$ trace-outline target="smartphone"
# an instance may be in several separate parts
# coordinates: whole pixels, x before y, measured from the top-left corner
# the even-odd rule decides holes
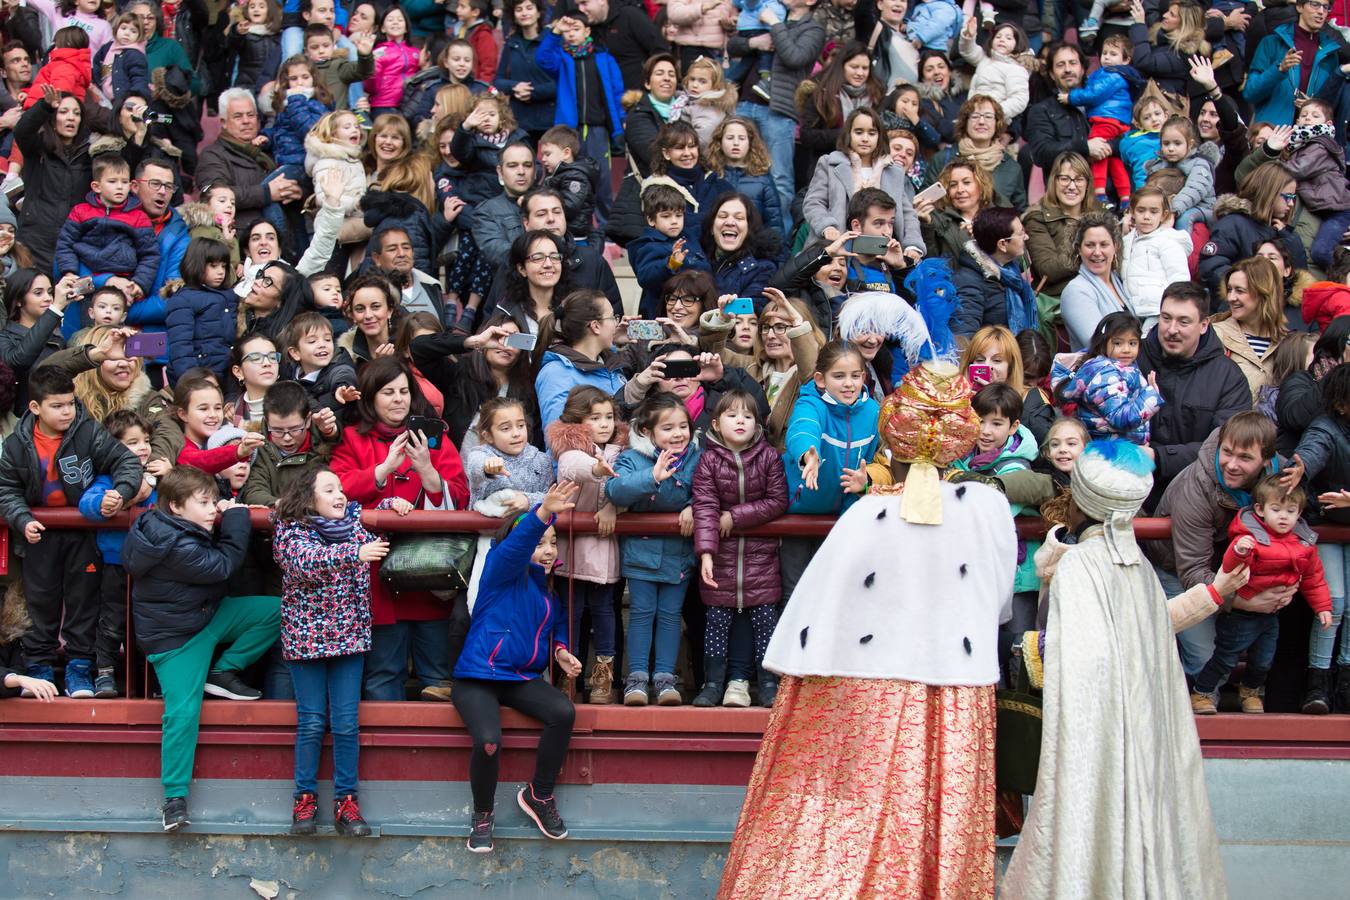
[[[157,358],[165,355],[167,350],[167,335],[163,332],[150,333],[142,332],[128,337],[125,344],[125,352],[127,356]]]
[[[992,368],[988,365],[971,364],[968,368],[968,378],[972,385],[977,390],[993,382],[993,375]]]
[[[653,320],[636,320],[628,323],[626,329],[628,339],[635,341],[663,341],[666,337],[664,328],[661,324]]]
[[[700,363],[693,359],[677,359],[675,360],[665,360],[664,365],[664,377],[668,379],[673,378],[693,378],[699,376],[701,369]]]
[[[530,352],[535,349],[537,342],[537,335],[527,332],[520,332],[507,335],[503,342],[506,347]]]
[[[438,449],[447,426],[444,421],[433,417],[413,416],[407,416],[406,423],[409,432],[420,432],[426,436],[429,448]]]
[[[849,250],[857,254],[867,256],[879,256],[885,254],[890,242],[890,238],[884,237],[863,235],[853,239],[849,243]]]
[[[74,296],[83,297],[91,295],[95,289],[93,281],[91,277],[82,277],[75,282],[72,288]]]
[[[915,195],[915,202],[921,200],[925,200],[931,203],[935,203],[946,195],[946,190],[940,182],[936,182]]]
[[[737,315],[755,315],[754,303],[752,299],[747,297],[738,297],[727,304],[723,311],[724,315],[728,316]]]

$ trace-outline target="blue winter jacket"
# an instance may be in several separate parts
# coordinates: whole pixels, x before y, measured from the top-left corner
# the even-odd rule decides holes
[[[783,228],[783,219],[780,200],[770,174],[750,175],[741,167],[727,167],[722,177],[730,189],[744,194],[751,199],[759,210],[764,224],[769,229],[781,232]]]
[[[91,191],[84,202],[72,208],[60,229],[56,245],[54,274],[75,273],[79,275],[102,274],[119,274],[127,276],[144,290],[155,282],[160,261],[158,240],[136,194],[130,194],[119,208],[106,207],[97,194]]]
[[[98,475],[80,498],[78,506],[80,513],[87,519],[94,522],[104,521],[106,517],[102,515],[100,507],[104,494],[114,488],[112,477],[106,475]],[[122,549],[127,534],[126,530],[105,528],[96,530],[96,545],[105,564],[122,565]],[[137,509],[148,509],[156,504],[156,492],[152,490],[147,499],[135,505]]]
[[[609,368],[603,360],[599,362],[585,359],[564,344],[558,344],[544,353],[535,381],[535,390],[544,429],[560,417],[568,394],[572,388],[582,385],[590,385],[598,388],[608,394],[613,394],[625,385],[627,380],[621,371]]]
[[[554,78],[557,84],[554,124],[578,128],[578,111],[575,62],[564,50],[561,40],[554,32],[548,30],[541,41],[535,57],[539,67]],[[621,101],[624,90],[624,84],[618,64],[609,52],[597,46],[594,52],[596,66],[604,93],[610,120],[611,135],[622,134],[625,114]]]
[[[1133,112],[1133,102],[1131,94],[1131,81],[1141,80],[1138,74],[1130,65],[1100,67],[1089,75],[1084,86],[1070,91],[1069,100],[1072,105],[1083,107],[1087,116],[1113,119],[1128,124],[1132,122]]]
[[[111,75],[111,86],[114,94],[108,99],[114,103],[129,92],[134,90],[144,93],[148,98],[151,90],[148,65],[145,53],[130,47],[120,51],[114,59]],[[92,69],[95,85],[101,81],[99,75],[108,53],[114,45],[110,43],[105,45],[93,56]]]
[[[169,382],[174,383],[190,368],[198,366],[210,368],[219,378],[224,379],[229,371],[231,350],[237,331],[237,306],[240,299],[232,290],[184,287],[166,299],[166,324],[169,362],[168,367]]]
[[[498,681],[527,681],[540,676],[548,667],[557,646],[568,646],[568,624],[565,605],[549,589],[548,576],[543,567],[531,562],[532,554],[548,527],[532,509],[503,540],[493,545],[487,554],[465,644],[454,670],[454,677]]]
[[[845,407],[829,395],[820,393],[814,380],[803,383],[789,421],[785,441],[784,463],[788,480],[789,514],[840,514],[856,500],[858,495],[844,493],[839,486],[843,470],[865,468],[877,451],[879,441],[877,427],[880,411],[879,404],[864,392],[852,405]],[[800,464],[804,455],[813,447],[820,458],[816,490],[807,489],[802,480]]]
[[[1132,188],[1136,190],[1142,187],[1148,176],[1146,168],[1147,164],[1158,157],[1160,146],[1160,132],[1155,132],[1140,130],[1132,130],[1120,138],[1119,154],[1129,170]]]
[[[264,131],[272,143],[271,154],[277,165],[304,165],[306,153],[304,143],[305,137],[323,115],[334,110],[332,104],[326,105],[314,97],[298,95],[287,96],[285,108],[276,116],[274,124]]]
[[[615,506],[636,512],[678,512],[691,505],[694,472],[701,454],[700,447],[691,444],[677,471],[658,485],[651,474],[658,454],[649,437],[634,433],[630,438],[630,447],[619,456],[614,465],[617,474],[605,482],[605,493]],[[621,573],[625,577],[666,584],[682,584],[693,574],[695,559],[692,538],[682,537],[677,530],[674,534],[629,536],[620,539],[622,552]]]
[[[731,257],[715,262],[713,272],[714,279],[719,295],[730,293],[740,297],[749,297],[755,300],[757,313],[763,305],[762,296],[764,289],[779,269],[779,261],[759,258],[746,254],[738,257]]]
[[[1288,23],[1278,27],[1264,37],[1258,45],[1248,70],[1242,96],[1255,107],[1253,121],[1261,120],[1280,125],[1292,124],[1295,116],[1294,96],[1300,81],[1300,67],[1296,66],[1284,72],[1280,71],[1279,64],[1288,51],[1294,49],[1293,34],[1296,23]],[[1321,34],[1306,92],[1308,96],[1326,100],[1335,108],[1344,80],[1339,68],[1337,43],[1325,27]]]
[[[960,32],[963,20],[963,14],[959,6],[951,0],[924,0],[913,8],[906,26],[907,36],[911,39],[919,39],[923,44],[923,48],[947,54]]]
[[[682,233],[688,253],[680,269],[672,270],[667,263],[676,241],[649,225],[639,237],[630,242],[626,248],[635,276],[642,291],[639,306],[639,315],[645,318],[653,318],[666,315],[661,303],[661,290],[666,281],[678,272],[692,270],[709,271],[709,263],[698,243],[698,238],[687,229]]]
[[[510,98],[510,106],[520,128],[532,132],[544,131],[553,125],[555,104],[558,88],[557,81],[540,67],[536,60],[536,53],[541,39],[529,40],[517,31],[505,37],[493,86],[501,93]],[[532,87],[530,102],[522,102],[513,95],[512,90],[519,82],[529,82]]]

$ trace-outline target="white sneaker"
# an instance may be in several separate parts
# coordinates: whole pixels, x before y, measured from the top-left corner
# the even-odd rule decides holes
[[[748,681],[743,679],[735,679],[729,681],[722,700],[722,705],[726,707],[743,708],[748,708],[751,704]]]

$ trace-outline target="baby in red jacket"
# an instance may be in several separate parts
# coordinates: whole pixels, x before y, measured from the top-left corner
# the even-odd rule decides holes
[[[1230,525],[1229,534],[1232,541],[1222,560],[1225,571],[1245,564],[1250,570],[1250,581],[1238,591],[1238,597],[1249,598],[1275,586],[1297,586],[1316,614],[1322,629],[1331,626],[1331,599],[1319,556],[1316,551],[1316,536],[1300,516],[1306,504],[1306,493],[1299,487],[1285,495],[1277,473],[1264,477],[1252,491],[1252,505],[1241,510]],[[1218,615],[1214,653],[1195,679],[1191,700],[1195,714],[1214,714],[1218,687],[1225,683],[1243,651],[1247,652],[1247,666],[1239,691],[1243,713],[1264,713],[1262,695],[1264,683],[1274,658],[1278,634],[1278,614],[1254,612],[1233,608]]]
[[[74,95],[82,104],[92,80],[91,56],[88,33],[78,26],[67,26],[57,30],[54,35],[54,48],[49,55],[47,63],[39,71],[27,91],[24,108],[29,108],[42,98],[44,85],[50,84],[60,92]]]

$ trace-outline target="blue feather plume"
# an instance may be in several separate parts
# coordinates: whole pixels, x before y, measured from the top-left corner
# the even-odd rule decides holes
[[[920,355],[924,359],[955,361],[959,353],[950,326],[950,321],[960,302],[949,265],[944,258],[927,258],[919,263],[904,281],[904,285],[916,299],[916,304],[926,324],[929,334],[928,346],[924,347]]]
[[[1155,462],[1140,446],[1130,441],[1121,439],[1091,441],[1084,450],[1084,454],[1094,454],[1107,461],[1114,466],[1138,477],[1144,477],[1152,474],[1155,469]]]

